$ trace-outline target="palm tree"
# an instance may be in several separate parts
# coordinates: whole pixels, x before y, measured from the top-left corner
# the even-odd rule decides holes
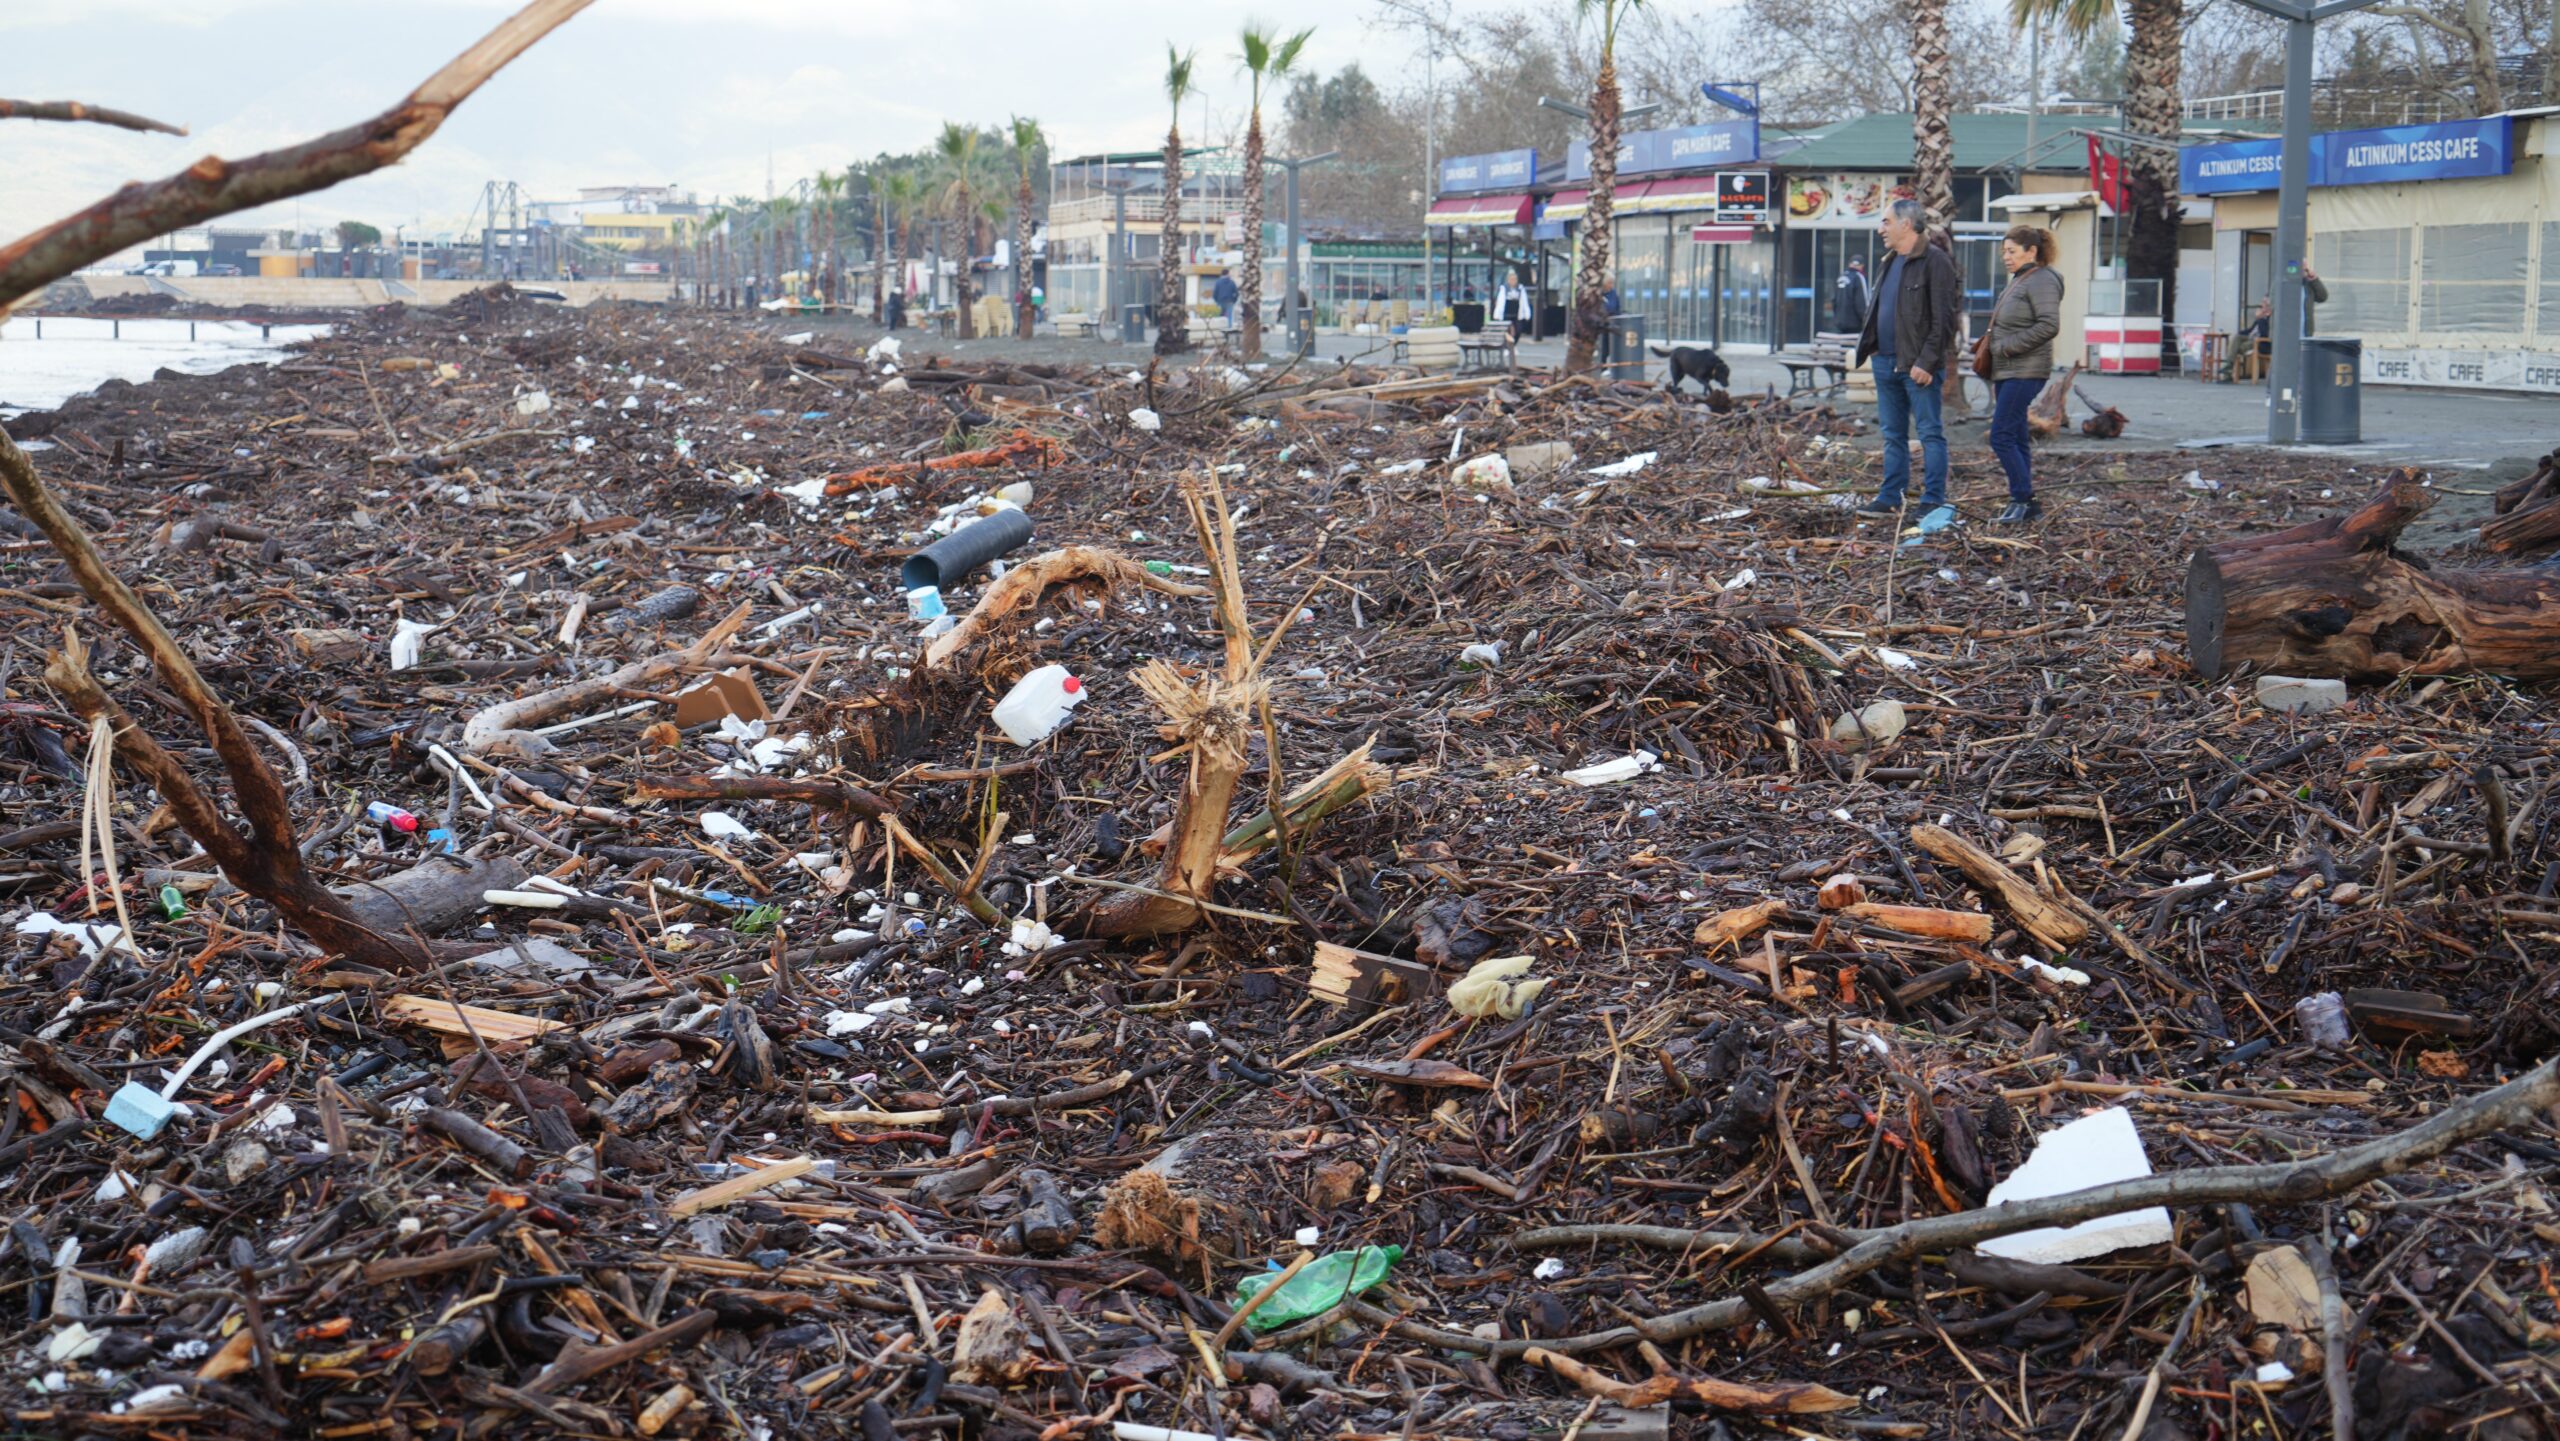
[[[961,339],[974,338],[971,265],[975,252],[975,231],[981,217],[983,169],[978,152],[980,133],[975,127],[945,122],[935,144],[940,211],[960,226],[962,255],[956,268],[954,302],[958,312],[958,333]]]
[[[817,294],[823,306],[833,307],[837,280],[834,250],[835,219],[839,198],[844,188],[842,178],[823,170],[814,179],[813,188],[818,198],[819,264]]]
[[[1031,255],[1033,224],[1032,168],[1043,140],[1038,120],[1015,116],[1011,122],[1011,138],[1017,170],[1017,188],[1015,208],[1015,261],[1017,274],[1016,333],[1020,339],[1032,339],[1035,323],[1035,312],[1030,299]]]
[[[1264,136],[1260,103],[1266,82],[1277,80],[1292,72],[1313,28],[1282,38],[1263,25],[1248,22],[1240,37],[1242,64],[1251,77],[1251,106],[1244,153],[1243,273],[1239,290],[1239,307],[1242,319],[1242,353],[1247,360],[1261,354],[1262,229],[1264,210]],[[1287,242],[1294,246],[1298,238],[1292,234]]]
[[[1158,298],[1158,333],[1154,350],[1160,355],[1179,353],[1188,347],[1188,326],[1182,303],[1180,200],[1182,153],[1179,125],[1181,106],[1191,92],[1195,53],[1180,53],[1168,42],[1165,87],[1171,106],[1172,119],[1166,140],[1162,168],[1162,213]]]
[[[916,238],[913,215],[922,194],[922,188],[915,174],[906,170],[897,170],[886,176],[881,185],[884,212],[896,225],[897,242],[890,252],[901,267],[897,282],[902,294],[906,279],[904,265],[911,260]]]
[[[2180,84],[2184,17],[2180,0],[2125,0],[2123,20],[2131,28],[2125,51],[2123,116],[2127,132],[2159,143],[2128,147],[2123,199],[2132,219],[2125,257],[2129,277],[2158,281],[2161,316],[2174,316],[2180,221],[2178,151],[2183,129]],[[2084,40],[2120,22],[2114,0],[2011,0],[2012,20],[2020,26],[2051,21],[2074,39]]]
[[[875,226],[872,260],[874,277],[873,322],[882,324],[888,288],[888,272],[891,261],[893,232],[891,224],[892,199],[887,182],[895,177],[889,173],[875,173],[871,178],[870,188],[875,208]]]
[[[1953,216],[1953,149],[1948,68],[1947,0],[1910,0],[1911,29],[1910,53],[1914,71],[1914,181],[1918,199],[1927,208],[1932,226],[1950,235]]]
[[[1577,17],[1599,16],[1601,42],[1589,109],[1590,151],[1587,207],[1581,227],[1581,248],[1566,365],[1569,372],[1585,372],[1592,367],[1597,344],[1608,323],[1602,294],[1610,287],[1614,186],[1622,110],[1613,51],[1622,22],[1643,0],[1576,0]]]

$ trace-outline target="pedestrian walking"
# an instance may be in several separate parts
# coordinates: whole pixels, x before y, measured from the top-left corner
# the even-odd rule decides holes
[[[1239,295],[1239,288],[1231,272],[1222,270],[1212,286],[1212,299],[1218,309],[1222,322],[1232,322],[1233,310]]]
[[[2012,277],[1993,307],[1985,340],[1991,366],[1989,380],[1994,392],[1994,416],[1988,441],[2006,476],[2010,503],[1997,518],[2000,524],[2023,524],[2037,519],[2042,511],[2034,493],[2031,439],[2027,424],[2028,408],[2050,379],[2065,287],[2052,265],[2059,249],[2053,233],[2038,226],[2012,226],[2001,240],[2001,257]]]
[[[1507,323],[1512,341],[1516,344],[1527,327],[1530,313],[1530,300],[1524,277],[1515,271],[1495,292],[1493,319],[1499,323]]]
[[[1894,515],[1902,509],[1910,477],[1909,440],[1916,425],[1924,453],[1923,507],[1931,509],[1945,502],[1949,463],[1942,422],[1942,406],[1955,351],[1963,283],[1950,253],[1929,243],[1927,210],[1919,201],[1905,198],[1890,203],[1879,229],[1889,253],[1876,280],[1875,301],[1864,319],[1854,364],[1866,365],[1872,358],[1883,441],[1883,481],[1877,496],[1857,510],[1866,515]]]
[[[1832,327],[1834,333],[1854,333],[1861,329],[1872,303],[1873,289],[1861,258],[1851,257],[1835,282]]]

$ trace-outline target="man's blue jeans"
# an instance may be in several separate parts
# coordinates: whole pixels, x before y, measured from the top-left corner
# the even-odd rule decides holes
[[[1888,508],[1902,505],[1910,479],[1909,434],[1916,419],[1924,457],[1923,507],[1934,507],[1945,502],[1950,461],[1940,417],[1946,377],[1934,374],[1926,387],[1916,383],[1880,355],[1872,362],[1883,441],[1883,485],[1875,501]]]

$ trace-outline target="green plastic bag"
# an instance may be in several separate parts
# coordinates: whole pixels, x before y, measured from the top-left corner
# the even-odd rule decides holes
[[[1334,1252],[1316,1259],[1288,1281],[1281,1291],[1247,1319],[1248,1328],[1258,1331],[1271,1331],[1320,1315],[1340,1304],[1346,1296],[1360,1294],[1377,1286],[1404,1253],[1402,1246],[1365,1246],[1354,1252]],[[1280,1273],[1272,1272],[1246,1278],[1238,1286],[1238,1305],[1252,1300]]]

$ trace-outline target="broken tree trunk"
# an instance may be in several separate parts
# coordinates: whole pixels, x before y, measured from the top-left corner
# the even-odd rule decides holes
[[[2538,549],[2560,541],[2560,452],[2545,457],[2533,473],[2498,490],[2493,503],[2495,516],[2478,527],[2482,547],[2495,552],[2511,553]]]
[[[2200,674],[2213,680],[2246,663],[2284,674],[2369,680],[2398,676],[2496,672],[2531,681],[2560,678],[2560,573],[2514,569],[2437,573],[2392,546],[2399,533],[2435,500],[2412,471],[2396,471],[2373,501],[2351,514],[2196,551],[2184,589],[2190,657]]]

